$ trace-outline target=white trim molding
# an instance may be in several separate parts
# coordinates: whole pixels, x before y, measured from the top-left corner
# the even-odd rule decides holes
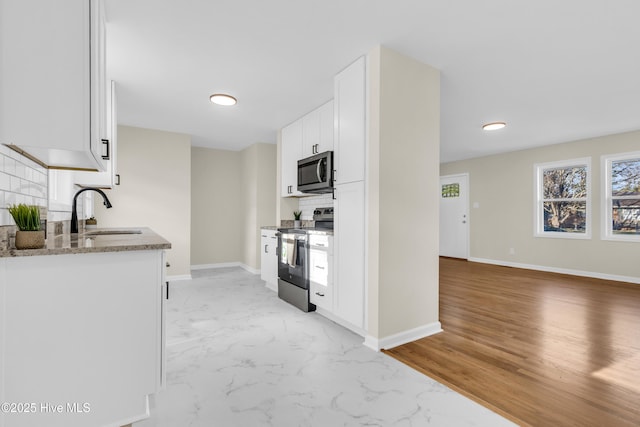
[[[366,336],[363,345],[376,351],[383,349],[387,350],[404,344],[436,334],[443,331],[440,322],[433,322],[433,323],[425,325],[409,330],[405,331],[386,337],[379,339],[369,335]]]
[[[534,237],[570,239],[592,239],[592,212],[591,208],[592,202],[591,178],[592,172],[591,161],[591,157],[573,159],[543,163],[537,163],[533,165],[534,179],[533,177],[534,189],[534,210],[533,214],[534,224]],[[545,199],[544,194],[543,175],[545,170],[555,169],[576,168],[580,168],[584,166],[586,173],[586,196],[582,198],[570,198],[566,199],[558,198]],[[543,207],[545,201],[567,202],[572,201],[585,203],[585,232],[569,232],[545,231]]]
[[[260,269],[255,269],[247,265],[240,262],[229,262],[227,263],[206,264],[196,265],[192,265],[191,270],[215,269],[222,268],[235,267],[239,267],[254,275],[260,274]]]
[[[229,262],[227,263],[206,264],[196,265],[191,265],[191,270],[216,269],[219,268],[235,267],[239,267],[240,266],[240,262]]]
[[[168,276],[166,277],[166,281],[170,282],[179,281],[191,280],[192,278],[191,274],[186,274],[188,275],[174,275]]]
[[[630,160],[631,161],[640,159],[640,151],[635,152],[621,153],[601,156],[601,180],[602,184],[601,197],[601,216],[602,220],[601,229],[601,239],[605,240],[625,242],[640,242],[640,235],[635,234],[627,235],[614,233],[612,228],[613,224],[613,215],[612,176],[612,163],[618,161]],[[625,200],[623,199],[635,200],[640,198],[640,196],[634,195],[628,196],[615,196],[616,200]]]
[[[518,263],[505,261],[480,258],[476,258],[472,257],[467,261],[487,264],[524,269],[565,274],[583,277],[597,278],[598,279],[640,284],[640,277],[625,276],[608,274],[604,273],[592,272],[562,268]]]

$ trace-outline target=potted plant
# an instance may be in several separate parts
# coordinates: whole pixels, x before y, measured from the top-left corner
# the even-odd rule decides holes
[[[300,211],[295,211],[293,212],[294,216],[294,228],[300,228],[301,224],[301,216],[302,212]]]
[[[85,228],[88,229],[93,229],[97,228],[97,222],[96,218],[92,216],[92,217],[89,218],[85,220]]]
[[[19,230],[16,233],[15,243],[16,249],[38,249],[45,246],[44,230],[41,230],[40,217],[40,207],[33,205],[19,204],[9,206],[8,211],[12,216]]]

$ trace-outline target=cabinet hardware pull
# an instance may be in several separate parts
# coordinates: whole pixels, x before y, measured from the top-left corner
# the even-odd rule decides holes
[[[115,175],[116,179],[115,185],[120,185],[120,174],[117,174]]]
[[[316,292],[317,297],[318,296],[323,297],[326,295],[324,293]]]
[[[264,249],[265,253],[268,253],[268,245],[265,244]]]
[[[110,158],[110,149],[109,140],[107,139],[102,139],[101,141],[103,145],[102,148],[102,159],[107,160],[111,159]]]
[[[316,266],[314,267],[320,269],[324,270],[325,267],[321,266]]]

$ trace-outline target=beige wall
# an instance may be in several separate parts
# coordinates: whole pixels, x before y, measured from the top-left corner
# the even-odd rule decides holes
[[[440,88],[439,70],[380,46],[370,53],[370,117],[368,165],[368,216],[369,220],[368,239],[368,334],[380,339],[416,328],[438,323],[438,285],[439,157]]]
[[[172,248],[167,251],[167,261],[172,265],[167,271],[168,276],[181,276],[190,274],[191,180],[191,155],[190,136],[182,134],[124,126],[118,126],[118,171],[122,184],[106,192],[114,207],[108,210],[103,206],[101,197],[95,197],[95,214],[100,227],[124,227],[147,226],[171,242]]]
[[[241,165],[242,175],[241,184],[242,206],[244,217],[242,230],[243,242],[243,252],[242,263],[254,269],[260,269],[261,246],[260,237],[260,226],[276,225],[276,146],[271,144],[255,144],[241,152]]]
[[[192,243],[191,247],[192,265],[205,265],[235,262],[239,262],[253,269],[260,269],[260,226],[276,225],[276,146],[272,144],[263,144],[259,143],[239,152],[196,147],[192,148]]]
[[[603,232],[601,222],[602,208],[601,155],[637,151],[640,147],[640,131],[578,141],[445,164],[441,165],[441,175],[447,175],[468,172],[470,181],[470,206],[478,202],[479,208],[470,208],[470,257],[508,263],[512,263],[630,277],[640,277],[637,243],[604,241],[599,238]],[[588,240],[558,239],[534,237],[534,171],[534,164],[571,159],[591,156],[592,223],[592,238]],[[509,255],[509,248],[514,248],[515,254]]]
[[[192,215],[191,222],[192,231],[191,242],[191,265],[203,265],[234,262],[239,262],[242,258],[242,242],[237,233],[242,230],[244,217],[241,195],[241,159],[240,152],[196,147],[192,147],[191,158],[192,177],[191,198]]]

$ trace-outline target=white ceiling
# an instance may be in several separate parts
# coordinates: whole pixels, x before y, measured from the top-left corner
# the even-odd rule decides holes
[[[277,130],[333,97],[332,76],[379,43],[441,69],[441,158],[443,162],[640,129],[640,3],[636,0],[482,0],[105,0],[108,23],[108,72],[119,83],[118,110],[120,124],[191,134],[193,145],[238,150],[257,142],[275,143]],[[240,100],[235,107],[221,107],[209,103],[209,94],[226,91]],[[503,131],[481,132],[483,123],[502,119],[509,124]]]

